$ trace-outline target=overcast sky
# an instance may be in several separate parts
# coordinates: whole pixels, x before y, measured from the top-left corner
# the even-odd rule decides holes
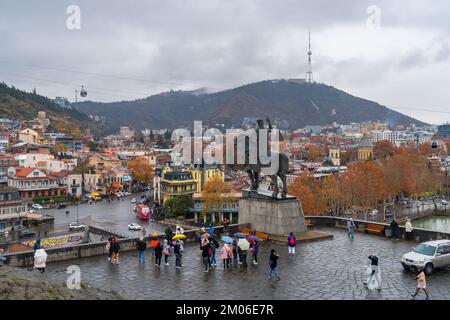
[[[46,1],[0,0],[0,81],[28,90],[36,87],[38,92],[50,97],[65,96],[74,101],[74,90],[84,84],[88,90],[88,99],[98,101],[130,100],[173,89],[189,90],[204,87],[219,90],[267,79],[284,78],[304,78],[307,67],[307,48],[308,30],[312,35],[312,56],[314,77],[316,81],[331,85],[357,96],[372,100],[429,123],[440,124],[450,120],[450,2],[446,0],[423,1],[419,0],[376,1],[356,0],[329,1],[271,0],[199,0],[117,1],[107,0],[66,1],[62,0]],[[69,30],[65,24],[70,15],[66,12],[68,5],[78,5],[81,10],[81,30]],[[367,10],[370,5],[376,5],[380,10],[380,19],[376,19],[376,11]],[[429,112],[412,109],[425,109]]]

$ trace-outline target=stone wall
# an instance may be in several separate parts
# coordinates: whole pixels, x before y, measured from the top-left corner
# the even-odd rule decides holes
[[[347,218],[327,216],[307,216],[304,218],[309,220],[316,226],[324,226],[336,228],[347,228]],[[417,228],[413,228],[412,238],[414,241],[421,242],[444,239],[450,239],[450,233],[440,232]],[[391,238],[391,231],[390,224],[385,223],[371,222],[362,220],[358,220],[354,219],[356,226],[355,231],[364,232],[365,228],[367,224],[380,225],[385,227],[385,231],[383,236]],[[406,232],[404,226],[399,226],[398,234],[400,239],[406,239]]]
[[[244,198],[239,201],[239,223],[247,223],[251,224],[252,229],[265,233],[279,235],[286,235],[290,232],[302,233],[306,231],[304,220],[303,212],[299,202],[296,198],[282,199],[271,199],[249,198]]]
[[[46,251],[48,255],[47,259],[47,263],[84,258],[93,256],[106,255],[109,253],[106,249],[107,240],[94,243],[89,243],[51,249],[47,249]],[[15,267],[23,267],[32,266],[34,263],[34,250],[23,252],[5,254],[7,265]],[[129,238],[119,239],[122,252],[136,250],[136,243],[139,237],[134,238]],[[199,229],[186,230],[184,233],[187,237],[185,242],[190,242],[195,241],[195,236]],[[249,227],[248,224],[243,225],[235,224],[229,226],[229,233],[232,234],[238,232],[240,227]],[[220,235],[223,231],[223,226],[215,227],[216,233]],[[157,237],[163,241],[164,235]]]

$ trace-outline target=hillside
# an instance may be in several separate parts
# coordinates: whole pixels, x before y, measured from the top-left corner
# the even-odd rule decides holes
[[[301,83],[285,80],[266,80],[219,92],[207,94],[199,94],[194,91],[172,91],[155,95],[139,100],[108,103],[100,103],[90,101],[79,103],[79,110],[88,114],[105,116],[107,124],[116,129],[124,124],[136,129],[151,128],[175,128],[187,126],[192,126],[194,120],[201,120],[205,123],[213,126],[217,123],[223,123],[227,126],[240,123],[244,117],[269,117],[284,122],[289,129],[301,128],[307,125],[323,125],[335,122],[343,124],[352,122],[373,121],[377,120],[394,124],[422,124],[422,122],[392,110],[377,103],[350,95],[333,87],[322,84],[313,84]]]
[[[122,300],[121,296],[114,292],[106,292],[82,283],[80,290],[69,290],[65,284],[51,282],[46,279],[45,275],[41,275],[37,270],[29,271],[25,269],[7,267],[3,265],[0,269],[0,300]]]
[[[89,118],[86,114],[72,110],[60,108],[48,98],[40,95],[26,92],[10,87],[3,83],[0,83],[0,118],[12,118],[22,120],[31,120],[37,117],[38,111],[46,111],[46,116],[50,119],[51,125],[51,129],[60,128],[72,128],[77,127],[81,129],[90,128],[94,134],[100,135],[109,130],[108,128],[100,126]]]

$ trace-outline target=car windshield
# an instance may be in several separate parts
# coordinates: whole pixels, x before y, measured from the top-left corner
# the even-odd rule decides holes
[[[436,250],[436,247],[434,246],[424,244],[420,244],[415,248],[414,252],[421,254],[427,255],[429,256],[433,256]]]

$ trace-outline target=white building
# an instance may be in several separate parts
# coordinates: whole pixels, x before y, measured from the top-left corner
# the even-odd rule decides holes
[[[405,132],[398,131],[384,130],[382,131],[373,131],[372,134],[372,140],[374,144],[379,141],[387,140],[391,142],[394,145],[398,147],[407,143],[408,140]]]

